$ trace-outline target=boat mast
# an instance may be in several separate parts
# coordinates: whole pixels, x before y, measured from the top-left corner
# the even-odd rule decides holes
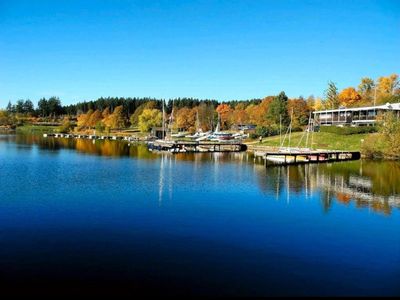
[[[280,113],[280,125],[279,129],[280,137],[280,144],[282,147],[282,134],[281,136],[282,130],[282,116]]]
[[[293,107],[292,109],[291,118],[289,128],[290,132],[289,130],[289,136],[288,147],[290,151],[291,137],[292,127],[293,111]]]
[[[196,132],[200,131],[199,130],[200,125],[199,124],[200,122],[199,121],[198,108],[196,111]]]
[[[170,134],[170,138],[172,138],[173,120],[174,122],[174,101],[173,99],[172,108],[171,115],[169,119]]]
[[[220,114],[218,111],[218,118],[217,125],[215,131],[215,132],[219,132],[220,130]]]
[[[310,110],[309,117],[307,128],[306,144],[305,147],[306,148],[308,147],[309,135],[309,133],[311,129],[311,112]]]
[[[164,106],[165,102],[165,99],[163,99],[162,104],[162,138],[164,141],[165,137],[165,110]]]

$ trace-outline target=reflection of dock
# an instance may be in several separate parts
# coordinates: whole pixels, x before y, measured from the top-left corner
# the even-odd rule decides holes
[[[273,164],[287,165],[290,164],[318,163],[325,162],[332,162],[353,160],[357,160],[361,158],[360,152],[356,151],[327,150],[314,150],[297,148],[287,149],[262,149],[254,148],[254,156],[264,158],[266,165]]]
[[[228,141],[224,142],[200,141],[185,141],[163,140],[156,140],[158,141],[149,142],[148,147],[150,151],[165,151],[174,153],[187,152],[238,152],[246,150],[246,146],[240,142],[232,142]]]

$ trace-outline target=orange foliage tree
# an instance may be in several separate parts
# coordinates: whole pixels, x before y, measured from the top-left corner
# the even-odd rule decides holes
[[[233,109],[227,104],[221,103],[223,104],[218,105],[218,106],[216,109],[220,116],[221,128],[224,129],[228,129],[231,125],[231,120]]]
[[[290,99],[288,102],[288,112],[292,112],[293,110],[293,125],[292,123],[293,128],[295,128],[308,124],[310,109],[307,103],[307,101],[302,98],[297,98],[299,99]]]
[[[274,97],[273,96],[269,96],[265,98],[264,98],[260,104],[256,105],[250,105],[246,108],[246,112],[250,123],[261,126],[268,125],[269,121],[267,118],[267,114],[269,106],[272,101]]]
[[[176,112],[175,118],[175,122],[174,126],[177,128],[185,130],[185,131],[194,132],[196,127],[196,120],[197,108],[193,108],[191,109],[187,107],[183,107]]]
[[[361,100],[361,96],[353,87],[349,87],[347,88],[342,90],[340,94],[339,93],[339,98],[341,105],[343,105],[347,107],[350,107],[355,105]]]
[[[245,109],[245,105],[244,103],[240,103],[236,105],[235,108],[232,113],[231,118],[232,123],[237,125],[242,124],[246,124],[248,121],[249,120],[248,115]]]

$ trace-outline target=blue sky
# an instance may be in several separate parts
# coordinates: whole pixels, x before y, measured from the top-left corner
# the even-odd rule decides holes
[[[283,90],[291,97],[313,95],[322,96],[328,80],[336,82],[339,88],[356,85],[363,76],[376,77],[400,72],[400,1],[337,0],[311,1],[290,0],[274,1],[261,0],[227,1],[129,1],[115,0],[111,1],[41,0],[30,1],[0,0],[0,107],[21,98],[37,101],[40,97],[59,96],[64,104],[106,96],[147,96],[163,98],[186,97],[210,98],[220,100],[257,98],[278,93]]]

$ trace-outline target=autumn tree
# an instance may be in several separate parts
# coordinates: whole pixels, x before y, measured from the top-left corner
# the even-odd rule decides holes
[[[301,97],[297,99],[292,99],[288,101],[288,112],[293,112],[293,120],[292,127],[294,128],[298,128],[307,124],[308,124],[309,119],[310,109],[307,104],[306,100],[305,100]]]
[[[2,126],[9,125],[10,123],[9,115],[8,111],[4,110],[0,110],[0,126]]]
[[[312,95],[310,95],[306,100],[307,105],[310,110],[316,110],[314,109],[316,102],[316,100],[314,96]]]
[[[110,111],[109,107],[107,107],[103,110],[102,115],[103,120],[107,118],[108,118],[109,114],[110,116]]]
[[[367,77],[363,77],[365,78],[362,78],[360,83],[358,86],[358,92],[361,96],[362,99],[364,103],[369,103],[369,104],[373,102],[374,95],[375,89],[375,83],[373,79]]]
[[[246,124],[248,122],[249,118],[245,109],[245,104],[243,103],[238,103],[240,104],[236,105],[231,115],[231,119],[232,123],[238,125],[242,124]]]
[[[339,108],[340,104],[340,102],[338,94],[338,90],[335,83],[331,81],[329,81],[327,90],[325,92],[325,105],[327,109],[335,109]]]
[[[187,107],[183,107],[176,112],[176,119],[175,124],[176,128],[182,129],[186,131],[193,132],[195,131],[196,127],[196,120],[197,108],[193,108],[191,109]]]
[[[104,122],[106,126],[112,129],[116,129],[125,127],[126,121],[126,120],[123,113],[123,106],[121,105],[115,108],[112,114],[111,114],[106,118]]]
[[[137,126],[139,122],[139,117],[143,112],[146,109],[154,109],[157,107],[157,103],[154,101],[150,101],[145,103],[144,103],[138,107],[137,107],[135,111],[130,117],[130,121],[132,126]]]
[[[214,106],[211,104],[207,104],[209,103],[202,102],[197,108],[200,125],[200,126],[204,132],[205,131],[212,130],[214,126],[215,112]]]
[[[315,99],[313,110],[316,111],[323,110],[325,108],[324,104],[325,104],[321,98],[319,97]]]
[[[141,132],[148,132],[150,131],[152,127],[157,127],[162,125],[162,114],[160,110],[156,109],[144,109],[140,115],[139,118],[138,122],[138,126]]]
[[[59,132],[64,133],[69,133],[72,128],[73,127],[70,121],[69,117],[64,117],[63,121],[62,122],[60,127],[59,128]]]
[[[92,127],[91,128],[95,127],[97,123],[101,121],[103,117],[102,118],[102,114],[99,110],[95,110],[90,116],[88,120],[88,127]]]
[[[93,110],[89,110],[88,112],[84,114],[80,114],[77,118],[77,123],[78,129],[83,129],[89,127],[89,122],[90,118],[93,113]]]
[[[358,103],[361,99],[361,95],[352,87],[348,87],[348,88],[342,90],[340,94],[339,95],[340,104],[346,107],[351,107]]]
[[[270,123],[268,119],[268,109],[271,102],[273,101],[274,97],[272,96],[268,96],[263,99],[260,104],[250,104],[250,105],[246,107],[246,113],[249,119],[249,122],[256,125],[264,126],[269,124]]]
[[[382,96],[386,96],[393,95],[395,90],[399,85],[399,79],[397,74],[392,74],[392,75],[384,77],[380,77],[378,80],[378,88],[379,92]]]
[[[216,110],[220,117],[221,129],[229,129],[231,125],[231,118],[233,110],[232,109],[228,104],[222,103],[216,108]]]

